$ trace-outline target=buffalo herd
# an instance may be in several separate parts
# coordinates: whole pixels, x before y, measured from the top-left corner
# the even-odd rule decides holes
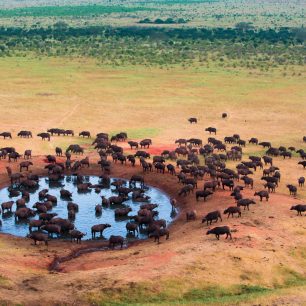
[[[227,218],[236,216],[240,218],[245,210],[256,204],[255,198],[246,198],[243,191],[254,188],[254,179],[252,175],[257,171],[262,171],[263,189],[254,191],[254,196],[267,202],[276,190],[281,179],[280,169],[274,165],[275,157],[291,158],[294,151],[303,159],[297,163],[306,169],[306,152],[302,149],[297,150],[293,147],[273,147],[270,141],[259,142],[258,138],[253,137],[248,140],[242,139],[239,134],[227,136],[222,140],[208,136],[207,143],[203,144],[203,140],[196,138],[179,138],[173,142],[178,146],[173,150],[165,150],[158,156],[153,156],[147,151],[152,145],[152,139],[145,139],[138,141],[128,140],[127,132],[120,132],[110,137],[107,133],[102,132],[97,134],[91,144],[99,156],[98,164],[101,169],[100,183],[96,185],[84,182],[84,177],[78,173],[82,169],[90,167],[89,157],[81,157],[86,150],[78,144],[71,144],[64,151],[61,147],[56,147],[53,155],[47,155],[45,168],[49,181],[57,182],[62,179],[68,170],[76,179],[78,191],[83,192],[93,189],[98,193],[112,183],[119,195],[108,198],[102,197],[101,204],[96,205],[95,214],[101,214],[104,206],[122,203],[131,197],[135,201],[146,204],[141,204],[137,215],[130,216],[130,207],[114,209],[115,217],[129,217],[129,221],[126,225],[127,232],[136,236],[140,229],[146,228],[147,235],[159,243],[160,237],[165,236],[167,240],[170,236],[165,220],[157,218],[156,205],[149,203],[149,198],[145,192],[145,174],[152,172],[176,176],[180,186],[177,194],[179,198],[194,195],[197,202],[208,201],[219,190],[227,190],[237,205],[226,208],[223,213]],[[27,207],[30,195],[28,191],[34,188],[39,188],[39,177],[28,170],[33,167],[32,156],[32,150],[26,150],[24,154],[18,153],[14,147],[2,147],[0,151],[0,159],[6,159],[10,162],[16,162],[23,157],[19,164],[19,172],[14,172],[10,166],[6,167],[11,184],[8,190],[13,196],[22,196],[16,201],[5,202],[1,204],[2,212],[12,212],[12,206],[17,205],[14,213],[16,220],[29,219],[29,238],[33,239],[34,243],[43,242],[47,245],[50,237],[57,236],[64,232],[69,233],[71,240],[79,243],[86,234],[81,232],[74,227],[73,221],[78,211],[78,205],[71,200],[71,194],[68,190],[62,189],[61,196],[69,201],[67,205],[68,218],[64,219],[51,212],[57,201],[56,197],[52,196],[46,188],[39,192],[39,201],[31,208]],[[135,174],[130,178],[128,188],[123,180],[119,179],[111,183],[110,176],[112,162],[135,167],[138,160],[144,174]],[[37,134],[41,139],[50,141],[53,136],[75,136],[74,131],[56,128],[52,128]],[[243,148],[247,145],[263,146],[266,153],[262,156],[249,155],[248,160],[243,160]],[[222,220],[222,213],[218,210],[207,212],[201,221],[208,226]],[[214,234],[218,240],[221,234],[232,239],[231,229],[227,226],[221,226],[207,230],[207,235]],[[109,224],[95,224],[91,229],[92,240],[96,238],[96,234],[102,237],[103,231],[112,226]],[[298,185],[286,184],[290,195],[296,196],[299,188],[304,187],[305,177],[297,178]],[[111,235],[109,239],[109,247],[114,248],[117,244],[122,248],[125,241],[124,237]],[[306,211],[306,205],[299,204],[291,207],[299,215]],[[186,221],[196,220],[197,214],[195,210],[186,211]],[[32,131],[20,131],[17,136],[23,138],[33,138]],[[91,138],[92,134],[88,131],[82,131],[77,135],[84,138]],[[119,144],[127,141],[131,152],[125,153],[123,147]],[[209,127],[204,130],[216,136],[218,130],[214,127]],[[5,139],[12,139],[11,132],[4,132],[0,134]],[[178,205],[178,200],[172,197],[171,202],[173,211]],[[236,162],[236,169],[227,167],[227,162]],[[201,190],[198,182],[208,177]],[[80,155],[80,159],[72,160],[71,154]],[[191,124],[199,121],[193,117],[188,119]],[[58,157],[65,157],[65,162],[59,162]],[[36,215],[40,216],[38,220],[31,219]],[[227,114],[223,113],[221,118],[227,118]],[[302,140],[306,142],[306,135]]]

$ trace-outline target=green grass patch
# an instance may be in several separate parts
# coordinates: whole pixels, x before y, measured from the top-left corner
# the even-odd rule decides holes
[[[244,155],[247,156],[256,156],[261,157],[267,154],[265,154],[267,150],[268,149],[262,149],[261,145],[259,148],[258,146],[258,151],[256,151],[251,148],[246,148],[251,150],[249,151],[251,152],[247,152],[247,150],[245,150]]]
[[[9,279],[0,274],[0,288],[10,289],[11,287],[11,283]]]
[[[231,303],[236,303],[252,299],[261,295],[269,293],[271,289],[265,287],[248,285],[239,285],[228,288],[225,288],[217,286],[200,289],[193,289],[188,292],[183,296],[183,300],[191,304],[194,303],[207,303],[205,304],[214,303],[222,304]]]
[[[158,1],[160,0],[154,1],[150,0],[152,1],[143,2],[139,2],[145,4],[163,5],[171,6],[174,5],[189,5],[205,3],[210,3],[219,2],[219,0],[164,0]]]
[[[125,129],[125,132],[127,132],[129,140],[130,139],[136,139],[151,138],[159,136],[160,130],[159,128],[147,127],[146,128],[132,129]],[[115,130],[117,131],[114,131],[110,132],[111,137],[112,136],[123,131]]]
[[[268,296],[280,295],[290,288],[299,287],[304,287],[306,284],[306,277],[303,275],[291,269],[283,267],[280,272],[284,279],[280,283],[276,283],[272,288],[258,285],[247,284],[239,284],[227,287],[199,284],[198,287],[186,290],[186,282],[182,279],[181,281],[177,280],[173,280],[161,281],[157,283],[131,283],[125,287],[117,288],[105,288],[100,292],[96,294],[88,294],[87,299],[90,303],[97,305],[188,305],[237,305],[241,303],[245,304]]]
[[[70,16],[74,17],[83,16],[90,16],[107,14],[116,13],[127,13],[141,11],[150,11],[155,9],[150,8],[140,7],[109,6],[99,5],[81,5],[79,6],[46,6],[28,7],[9,9],[4,9],[0,10],[0,18],[25,17],[63,17]]]
[[[183,291],[179,284],[171,282],[164,285],[155,286],[147,284],[137,284],[130,288],[120,289],[109,288],[108,290],[104,290],[97,300],[96,298],[90,298],[90,302],[100,305],[156,305],[163,305],[180,304],[184,305],[207,304],[216,304],[238,303],[244,301],[250,300],[265,294],[268,294],[272,289],[259,286],[239,285],[227,288],[216,286],[193,289],[182,294]]]
[[[53,142],[54,147],[57,146],[61,147],[65,151],[67,147],[72,144],[78,144],[81,146],[90,146],[95,138],[85,138],[77,136],[79,134],[76,134],[75,137],[57,137],[55,136],[53,137],[54,143]]]
[[[275,287],[282,288],[293,287],[306,285],[306,276],[291,269],[284,267],[285,268],[281,268],[281,273],[282,273],[284,277],[284,283]]]

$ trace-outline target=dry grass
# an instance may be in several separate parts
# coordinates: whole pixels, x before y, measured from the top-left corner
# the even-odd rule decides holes
[[[220,129],[221,135],[238,131],[245,137],[256,135],[262,139],[270,139],[278,143],[301,145],[300,139],[304,132],[305,92],[304,79],[300,77],[284,77],[278,72],[271,74],[256,74],[250,75],[245,71],[224,71],[213,68],[209,69],[201,68],[189,70],[178,69],[166,70],[132,67],[114,69],[96,66],[94,62],[83,60],[67,63],[67,60],[53,59],[31,60],[30,59],[1,59],[1,93],[0,100],[2,112],[0,116],[2,128],[16,131],[22,127],[38,131],[56,125],[78,130],[86,128],[94,132],[104,130],[108,131],[124,129],[158,129],[160,132],[159,139],[172,142],[177,135],[197,133],[203,137],[203,126],[214,125]],[[200,125],[186,128],[187,116],[196,115],[200,120]],[[231,116],[228,121],[221,121],[220,114],[225,111]]]
[[[305,77],[283,77],[279,70],[269,74],[249,74],[245,71],[224,71],[213,68],[197,68],[185,70],[180,68],[170,70],[150,69],[142,67],[111,68],[98,66],[93,62],[85,59],[69,62],[59,59],[14,59],[1,59],[0,106],[2,110],[0,114],[1,130],[13,131],[14,135],[21,129],[29,129],[37,133],[51,127],[73,129],[77,132],[88,129],[94,134],[102,131],[113,133],[123,130],[128,132],[130,138],[139,139],[147,137],[153,138],[158,146],[173,144],[174,139],[181,137],[198,137],[206,140],[205,126],[215,126],[219,129],[218,139],[238,132],[244,140],[255,136],[264,141],[272,141],[273,146],[286,145],[306,149],[301,139],[305,135],[306,97]],[[14,145],[20,152],[32,146],[34,154],[48,153],[57,146],[65,148],[68,144],[75,143],[85,144],[91,141],[66,137],[54,137],[50,143],[42,143],[37,137],[30,143],[26,140],[16,138],[12,140],[0,141],[0,146]],[[297,157],[290,161],[277,158],[277,166],[289,165],[281,168],[285,183],[294,183],[304,172],[301,166],[297,166]],[[248,146],[245,154],[257,154],[265,152],[261,147]],[[199,124],[191,126],[186,120],[191,116],[199,117]],[[230,117],[226,120],[221,120],[221,112],[227,112]],[[301,192],[305,198],[305,191]]]
[[[304,304],[306,296],[298,291],[305,286],[305,243],[304,218],[290,218],[289,207],[300,200],[281,195],[286,192],[285,183],[296,183],[297,178],[306,172],[297,165],[298,158],[294,157],[291,161],[277,158],[275,163],[281,168],[282,182],[277,194],[271,196],[271,204],[262,203],[250,210],[241,220],[229,219],[228,224],[238,229],[233,242],[217,242],[211,237],[203,236],[203,228],[198,221],[186,224],[183,217],[177,221],[169,242],[157,246],[149,241],[121,252],[94,253],[74,260],[62,266],[66,274],[48,274],[46,268],[54,254],[61,254],[68,250],[63,242],[54,243],[47,251],[43,246],[35,248],[18,238],[1,237],[0,296],[5,301],[29,304],[31,300],[49,305],[54,301],[65,303],[92,303],[104,305],[111,302],[119,304],[163,304],[178,303],[191,305],[202,304],[222,304],[274,303]],[[305,80],[300,77],[283,77],[279,71],[269,74],[249,74],[245,71],[222,71],[212,68],[204,68],[163,70],[132,67],[117,69],[98,66],[87,60],[70,62],[60,59],[19,59],[1,59],[0,112],[1,130],[13,131],[14,136],[20,129],[29,129],[36,133],[51,127],[60,127],[76,130],[90,130],[93,134],[103,131],[107,132],[128,131],[130,137],[136,139],[152,137],[155,147],[169,147],[177,137],[193,137],[208,138],[203,128],[214,125],[219,129],[218,138],[238,132],[244,140],[254,136],[262,140],[270,140],[275,145],[305,147],[301,140],[305,134],[306,100]],[[11,140],[0,140],[0,146],[14,146],[21,152],[27,148],[33,148],[35,155],[50,153],[58,145],[64,147],[72,142],[86,145],[89,141],[78,138],[53,137],[50,143],[35,138],[29,141],[15,137]],[[200,215],[217,207],[221,209],[230,204],[227,192],[218,192],[218,196],[203,206],[193,200],[182,200],[182,204],[192,208],[196,207]],[[164,179],[151,175],[151,182],[163,188],[172,195],[176,195],[178,187],[168,175]],[[262,152],[261,147],[247,146],[245,154],[257,154]],[[191,116],[199,117],[199,125],[189,125],[186,119]],[[118,167],[115,173],[119,176],[128,176],[130,170]],[[299,189],[298,198],[306,198],[306,188]],[[256,189],[262,188],[259,178],[260,174],[256,173]],[[221,112],[227,112],[230,116],[225,121],[221,119]],[[253,191],[246,191],[248,196],[253,196]]]

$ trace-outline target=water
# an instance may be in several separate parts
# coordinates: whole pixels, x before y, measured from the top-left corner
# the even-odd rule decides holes
[[[105,229],[102,239],[107,239],[112,235],[120,235],[126,237],[135,238],[131,235],[127,235],[126,224],[129,218],[115,219],[114,209],[128,206],[133,209],[128,216],[136,215],[142,203],[132,201],[130,193],[130,199],[121,205],[113,205],[109,208],[103,207],[102,215],[96,217],[95,210],[95,206],[102,203],[101,196],[109,197],[119,195],[115,192],[114,185],[109,189],[102,189],[98,195],[93,188],[91,191],[86,193],[78,193],[76,184],[71,176],[67,176],[58,184],[50,184],[46,178],[40,178],[39,183],[39,187],[37,190],[30,192],[30,200],[26,205],[31,208],[37,202],[42,202],[38,196],[39,191],[43,189],[49,189],[49,194],[56,196],[58,201],[56,206],[53,206],[52,210],[47,212],[58,213],[57,217],[68,218],[67,204],[68,200],[60,198],[60,191],[63,187],[73,193],[71,201],[79,205],[79,210],[76,214],[76,218],[73,222],[76,228],[86,234],[85,239],[91,239],[91,226],[102,223],[109,223],[112,227]],[[168,196],[160,190],[154,187],[146,186],[147,189],[145,194],[151,197],[149,203],[155,203],[159,205],[155,210],[159,212],[157,219],[165,219],[168,225],[172,220],[173,214],[171,207],[170,200]],[[0,231],[18,236],[24,237],[29,233],[28,220],[19,221],[15,221],[14,213],[10,215],[6,213],[2,215],[2,227]],[[12,200],[16,201],[19,197],[10,198],[7,188],[0,189],[0,199],[1,203]],[[94,184],[99,184],[99,177],[95,176],[87,176],[85,181]],[[148,238],[145,233],[140,232],[136,238],[141,239]],[[16,206],[14,203],[12,211],[16,211]],[[31,219],[39,219],[37,215]],[[111,183],[116,179],[112,178]],[[99,236],[99,233],[95,236]]]

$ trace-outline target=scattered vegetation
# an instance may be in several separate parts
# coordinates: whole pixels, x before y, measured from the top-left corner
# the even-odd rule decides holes
[[[11,281],[6,277],[0,274],[0,288],[2,288],[10,290],[11,288]]]
[[[305,29],[300,29],[258,30],[237,28],[219,29],[192,28],[180,29],[128,27],[112,27],[96,26],[75,28],[69,26],[62,22],[58,22],[52,27],[35,27],[28,29],[17,27],[0,27],[0,56],[24,56],[31,54],[38,56],[46,56],[93,57],[103,64],[120,65],[149,65],[168,66],[180,64],[188,66],[197,63],[201,65],[208,65],[213,62],[220,67],[245,67],[249,69],[259,69],[265,71],[278,66],[295,65],[305,65]]]
[[[88,57],[96,59],[99,63],[115,66],[139,65],[167,67],[180,65],[184,67],[198,65],[208,67],[212,64],[222,68],[245,68],[264,72],[277,67],[284,67],[283,77],[289,76],[286,67],[296,65],[301,66],[305,65],[305,47],[306,33],[304,25],[305,11],[302,0],[297,0],[294,6],[285,1],[276,6],[265,0],[260,2],[248,0],[239,1],[235,0],[226,1],[222,0],[152,0],[148,1],[138,0],[134,1],[130,0],[125,1],[124,6],[104,0],[91,0],[89,5],[79,0],[67,0],[64,5],[60,5],[54,0],[46,0],[43,5],[38,0],[29,0],[25,2],[4,0],[0,5],[0,56],[23,56],[54,57]]]
[[[110,5],[107,6],[103,5],[80,5],[76,6],[45,6],[29,7],[25,7],[9,9],[0,9],[0,18],[26,17],[60,17],[73,16],[77,17],[82,16],[93,16],[105,14],[118,13],[127,13],[141,11],[153,10],[153,9],[142,7],[130,7]]]
[[[305,285],[305,279],[300,275],[294,277],[295,282],[292,282],[292,272],[295,276],[296,273],[291,271],[290,277],[285,280],[284,284],[270,288],[256,285],[236,285],[228,287],[216,286],[199,287],[194,289],[186,290],[182,289],[178,283],[174,283],[170,281],[163,283],[160,290],[149,284],[143,283],[131,283],[129,287],[123,288],[109,288],[103,289],[103,292],[96,294],[91,294],[88,298],[92,303],[100,305],[124,305],[128,304],[157,305],[173,305],[171,304],[196,305],[208,304],[229,305],[250,302],[263,297],[276,294],[280,295],[282,291],[294,287]]]
[[[140,24],[184,24],[188,22],[188,21],[182,18],[180,18],[176,20],[172,18],[168,18],[164,20],[159,18],[158,18],[153,21],[151,19],[147,18],[146,18],[139,21]]]
[[[199,289],[191,289],[184,293],[180,286],[171,283],[171,287],[169,287],[169,283],[163,284],[161,291],[155,289],[148,284],[141,283],[139,284],[132,284],[132,286],[125,288],[108,288],[103,290],[100,294],[94,295],[91,294],[89,298],[90,302],[99,305],[132,305],[139,304],[144,305],[148,304],[153,305],[165,305],[180,304],[187,305],[208,304],[212,304],[216,303],[221,304],[236,303],[250,300],[262,295],[269,294],[272,290],[264,287],[244,285],[239,285],[226,288],[220,286],[197,288]]]
[[[289,27],[294,28],[305,26],[305,2],[302,0],[295,0],[293,5],[291,0],[278,1],[277,5],[269,0],[254,1],[250,0],[152,0],[148,1],[140,0],[126,0],[122,3],[117,1],[101,0],[88,0],[88,4],[83,0],[67,0],[63,1],[53,0],[28,0],[24,1],[16,0],[2,0],[0,3],[0,8],[3,12],[0,18],[0,24],[9,25],[16,24],[27,27],[38,22],[45,25],[51,25],[58,18],[65,18],[72,26],[91,25],[118,25],[131,26],[140,20],[148,18],[152,20],[159,18],[163,20],[170,18],[176,20],[180,18],[191,21],[180,26],[218,28],[235,27],[236,24],[241,22],[250,23],[256,28],[271,28],[276,29],[282,27]],[[47,11],[42,7],[47,4],[50,8]],[[176,27],[181,25],[177,24]]]

